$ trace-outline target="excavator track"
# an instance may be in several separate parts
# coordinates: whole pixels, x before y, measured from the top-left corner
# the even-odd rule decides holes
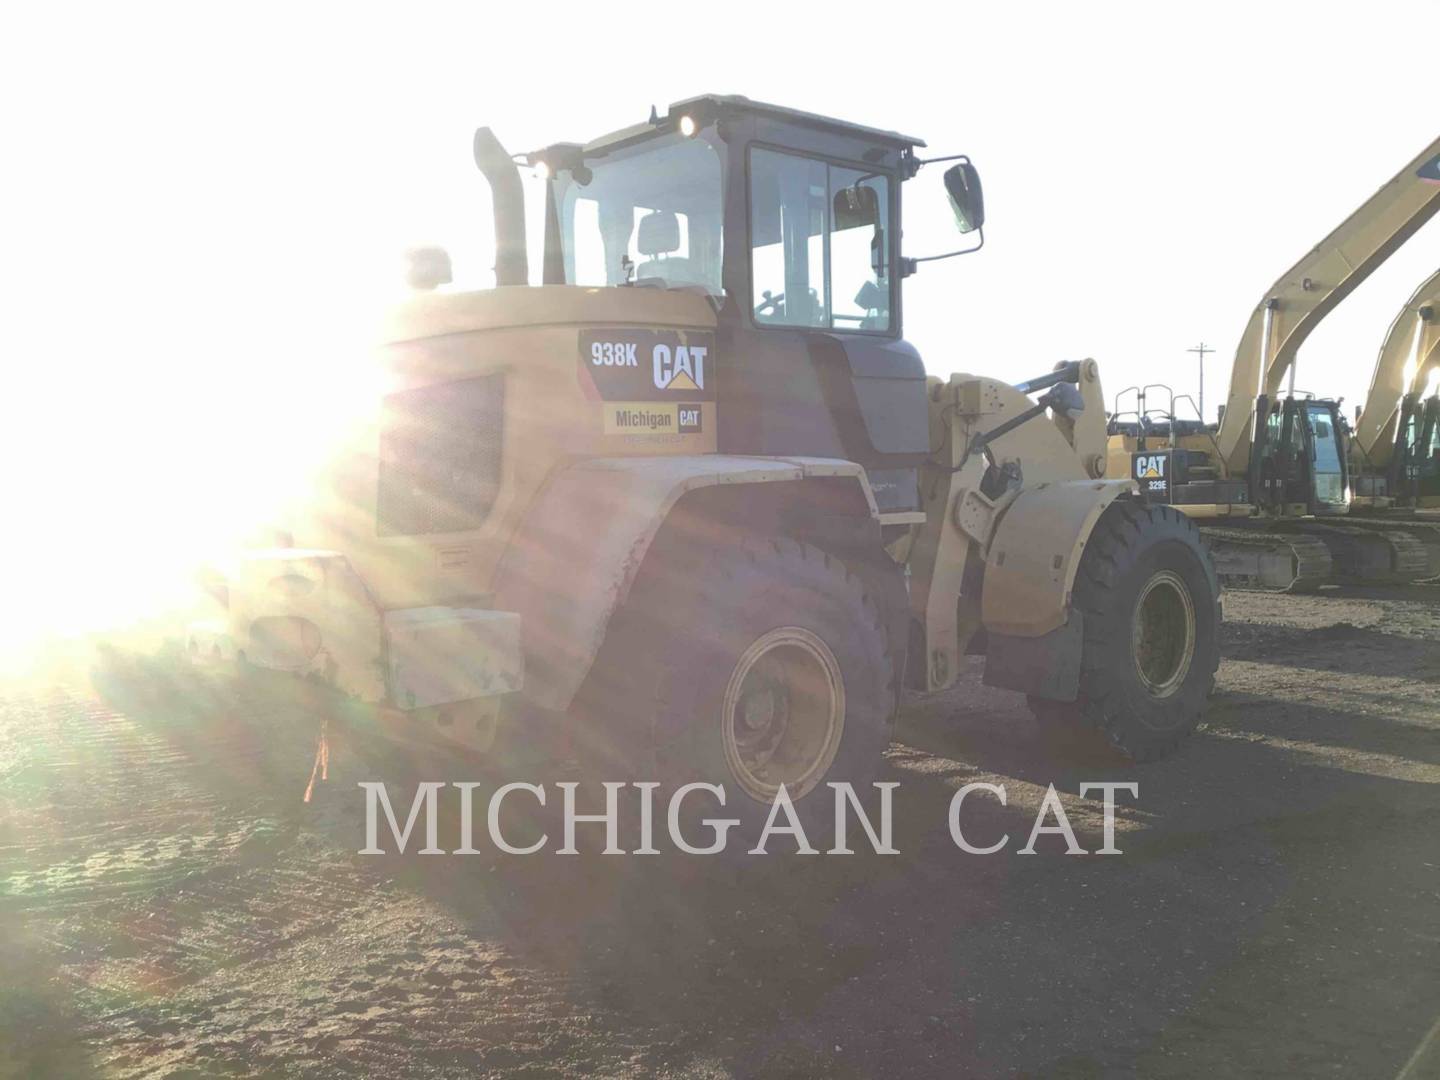
[[[1265,529],[1224,528],[1206,526],[1201,528],[1202,539],[1210,551],[1222,587],[1287,592],[1309,592],[1334,580],[1334,561],[1329,547],[1320,539],[1300,533],[1270,531]]]
[[[1334,581],[1343,584],[1392,584],[1409,582],[1425,577],[1429,559],[1425,546],[1413,536],[1400,530],[1373,528],[1340,520],[1312,521],[1307,520],[1294,526],[1306,535],[1319,539],[1329,549],[1334,566]]]
[[[1426,580],[1440,577],[1440,520],[1398,517],[1350,517],[1345,518],[1344,527],[1376,532],[1387,537],[1397,538],[1407,550],[1406,556],[1407,564],[1418,566],[1418,570],[1412,577]],[[1419,548],[1419,554],[1412,552],[1415,547]]]

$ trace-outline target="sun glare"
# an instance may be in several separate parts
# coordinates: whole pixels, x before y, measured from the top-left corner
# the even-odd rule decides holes
[[[4,542],[3,579],[7,611],[0,625],[0,674],[13,675],[56,644],[95,632],[145,631],[153,639],[171,616],[176,630],[201,596],[193,582],[198,567],[231,554],[259,529],[306,501],[320,480],[325,461],[343,450],[381,385],[372,331],[389,297],[368,266],[304,294],[260,295],[253,285],[216,303],[213,296],[181,289],[165,299],[186,311],[163,328],[142,326],[133,311],[98,321],[47,365],[37,365],[14,376],[3,438],[12,470],[12,496],[23,510]],[[22,353],[53,354],[53,343],[40,334],[21,342]],[[231,266],[234,281],[263,281],[264,266]]]

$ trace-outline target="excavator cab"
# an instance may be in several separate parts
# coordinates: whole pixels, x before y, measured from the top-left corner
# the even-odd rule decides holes
[[[1270,404],[1263,395],[1257,399],[1257,420],[1253,439],[1250,475],[1254,478],[1253,493],[1255,504],[1274,514],[1338,515],[1348,512],[1349,482],[1347,455],[1347,430],[1338,402],[1327,399],[1285,397]]]
[[[1440,505],[1440,396],[1432,396],[1426,400],[1424,407],[1424,417],[1415,457],[1414,501],[1416,505],[1424,507]]]
[[[1388,476],[1391,492],[1411,507],[1427,507],[1440,505],[1440,395],[1422,399],[1417,393],[1406,394],[1401,405],[1401,414]]]

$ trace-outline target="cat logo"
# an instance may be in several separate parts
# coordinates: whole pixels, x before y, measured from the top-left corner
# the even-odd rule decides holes
[[[1142,452],[1135,453],[1132,458],[1132,475],[1138,485],[1140,494],[1148,498],[1168,502],[1171,498],[1172,468],[1171,470],[1172,451],[1146,453]]]
[[[704,364],[708,347],[692,345],[677,345],[673,347],[664,343],[656,343],[652,351],[654,387],[660,390],[697,391],[704,389]]]
[[[678,413],[678,429],[681,434],[694,434],[702,432],[702,409],[699,403],[693,404],[682,404],[677,407]]]
[[[1165,455],[1141,455],[1136,458],[1135,475],[1136,479],[1163,479],[1165,475]]]
[[[706,331],[608,327],[580,330],[578,335],[579,357],[578,381],[583,394],[590,400],[623,403],[710,403],[716,400],[717,365],[720,361],[714,333]]]

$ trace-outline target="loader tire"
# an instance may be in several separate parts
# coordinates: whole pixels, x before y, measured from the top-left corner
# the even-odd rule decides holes
[[[1084,638],[1079,693],[1074,703],[1031,699],[1031,709],[1042,723],[1082,723],[1094,728],[1127,757],[1143,762],[1164,757],[1195,729],[1213,685],[1219,658],[1219,589],[1213,565],[1194,523],[1171,507],[1123,500],[1112,503],[1096,525],[1077,571],[1072,604],[1083,613]]]
[[[725,790],[723,810],[705,792],[686,798],[683,828],[696,836],[700,818],[737,818],[741,823],[726,844],[731,855],[753,846],[782,782],[811,844],[819,849],[830,838],[835,794],[827,783],[847,780],[864,801],[890,738],[897,684],[881,610],[860,577],[831,555],[793,539],[772,539],[722,546],[664,544],[646,564],[627,605],[624,636],[632,656],[643,657],[629,700],[635,717],[641,696],[650,696],[638,736],[649,748],[649,766],[668,792],[693,781],[714,784]],[[794,850],[790,837],[776,837],[767,847],[776,852]]]

